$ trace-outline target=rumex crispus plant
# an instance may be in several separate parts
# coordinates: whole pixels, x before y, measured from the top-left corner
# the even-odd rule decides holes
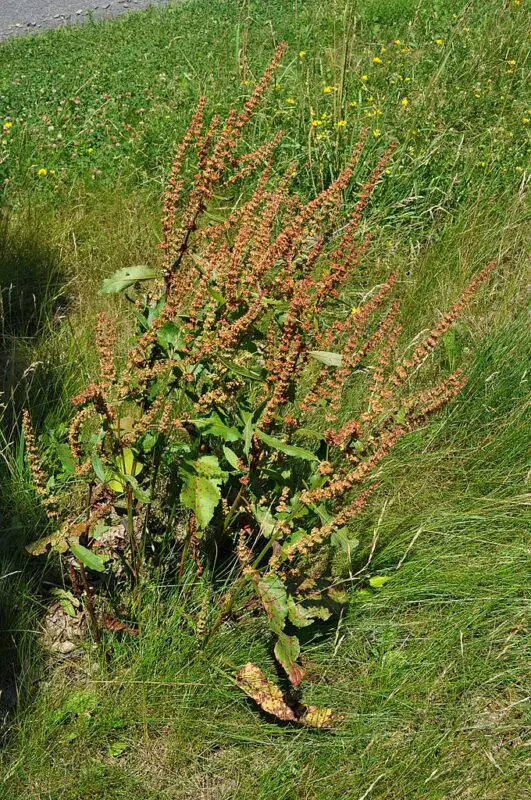
[[[136,329],[130,348],[118,369],[111,318],[101,313],[96,327],[101,376],[73,400],[78,409],[70,427],[69,444],[77,466],[72,481],[86,486],[87,505],[82,514],[61,496],[53,498],[42,472],[27,416],[25,420],[27,450],[38,490],[57,529],[30,549],[34,554],[52,548],[66,555],[75,592],[83,593],[95,636],[101,626],[121,628],[104,610],[105,602],[95,597],[90,575],[101,571],[114,592],[129,585],[132,591],[119,593],[122,611],[134,609],[151,563],[172,558],[178,576],[192,568],[219,592],[218,608],[212,613],[204,606],[197,619],[198,637],[207,640],[226,618],[243,607],[263,609],[274,639],[274,653],[294,687],[304,678],[297,630],[329,617],[347,598],[347,580],[333,569],[337,552],[348,554],[357,546],[349,526],[379,488],[374,473],[397,441],[418,426],[459,392],[465,380],[460,370],[427,389],[414,389],[414,376],[495,265],[493,261],[473,279],[456,303],[404,358],[398,354],[400,302],[392,297],[396,273],[368,292],[358,309],[345,313],[338,299],[370,246],[370,235],[360,235],[363,213],[396,147],[392,145],[384,152],[347,212],[344,204],[367,137],[363,131],[349,163],[327,188],[307,203],[290,189],[293,167],[278,175],[273,164],[282,133],[248,153],[242,136],[283,53],[282,45],[241,111],[232,110],[223,124],[216,116],[206,125],[202,98],[176,154],[164,202],[162,271],[140,268],[121,270],[104,283],[106,292],[125,291],[134,304]],[[239,684],[267,710],[284,719],[319,725],[331,723],[332,712],[287,704],[256,666],[247,664],[238,675]],[[119,522],[123,535],[103,546],[107,532]],[[352,381],[364,387],[353,406]],[[226,214],[218,207],[243,195]]]

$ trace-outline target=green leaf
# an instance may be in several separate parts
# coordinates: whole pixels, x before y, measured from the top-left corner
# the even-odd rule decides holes
[[[313,357],[316,360],[328,366],[337,367],[341,367],[342,363],[342,355],[338,353],[333,352],[323,351],[313,350],[315,351],[309,351],[309,355]]]
[[[196,517],[198,525],[201,529],[205,529],[210,522],[214,514],[216,508],[221,498],[221,494],[218,487],[215,482],[205,477],[196,475],[190,477],[188,481],[183,487],[180,498],[183,505],[193,511]]]
[[[260,533],[267,538],[269,538],[273,532],[276,526],[276,521],[270,510],[256,505],[255,504],[252,508],[254,516],[260,525]]]
[[[275,656],[286,672],[290,681],[294,686],[298,686],[304,675],[304,672],[300,666],[295,663],[300,653],[300,644],[297,636],[289,636],[280,632],[279,637],[274,649]]]
[[[103,572],[105,569],[105,564],[101,557],[85,547],[79,544],[71,544],[70,549],[75,558],[90,570],[98,572]]]
[[[130,475],[124,475],[123,477],[125,482],[130,486],[135,497],[142,503],[147,504],[151,502],[151,498],[148,492],[142,488],[134,476]]]
[[[327,607],[314,605],[310,606],[304,606],[301,602],[297,602],[291,597],[288,598],[288,619],[297,627],[306,627],[314,623],[315,619],[319,619],[326,621],[330,617],[332,612]]]
[[[143,466],[136,458],[135,453],[128,447],[122,449],[122,454],[116,460],[119,470],[125,475],[135,476],[139,475],[143,468]]]
[[[245,425],[243,433],[244,439],[244,452],[246,456],[249,456],[250,449],[254,433],[254,428],[253,415],[251,412],[245,422]]]
[[[404,425],[406,421],[406,409],[402,407],[403,408],[400,408],[396,414],[395,419],[397,424],[400,425]]]
[[[56,446],[58,456],[64,473],[68,476],[74,473],[76,466],[75,459],[73,458],[71,450],[68,444],[64,443],[58,443]]]
[[[196,426],[203,433],[220,437],[225,441],[232,442],[242,438],[242,434],[236,428],[225,425],[217,415],[212,415],[208,418],[190,420],[190,422]]]
[[[223,445],[223,451],[224,455],[227,461],[234,470],[241,472],[240,464],[240,460],[236,453],[227,446]]]
[[[331,544],[334,546],[339,548],[349,556],[353,551],[357,549],[360,543],[359,540],[354,537],[350,537],[348,527],[343,527],[333,532],[331,536]]]
[[[94,451],[91,456],[91,461],[94,471],[96,475],[100,481],[105,482],[106,478],[103,463],[98,453]]]
[[[319,460],[315,454],[303,448],[294,445],[290,445],[257,429],[256,430],[256,435],[267,445],[273,449],[277,450],[291,456],[311,461],[317,461]]]
[[[244,368],[237,364],[233,362],[218,355],[218,360],[233,373],[242,377],[247,378],[251,380],[260,382],[264,382],[264,377],[260,374]]]
[[[226,301],[221,292],[208,284],[207,290],[211,297],[217,301],[219,305],[224,305]]]
[[[53,588],[50,593],[56,598],[67,615],[74,618],[76,615],[76,608],[79,607],[79,600],[69,591],[58,588]]]
[[[166,350],[170,348],[182,350],[184,346],[184,338],[181,330],[173,321],[167,321],[160,329],[157,334],[158,340],[159,342]]]
[[[264,607],[268,616],[271,628],[274,632],[278,634],[282,631],[288,611],[287,603],[288,599],[287,591],[285,586],[277,575],[271,574],[262,578],[259,582],[257,587]]]
[[[126,750],[128,746],[126,742],[121,741],[117,741],[108,746],[108,757],[116,758],[123,754]]]
[[[377,589],[381,589],[387,582],[391,580],[391,576],[375,576],[369,579],[369,584],[372,588]]]
[[[309,609],[300,603],[298,603],[290,596],[288,600],[288,619],[297,627],[306,627],[312,624],[315,618],[311,614]]]
[[[138,282],[142,281],[155,279],[159,276],[158,272],[152,268],[145,265],[140,265],[121,269],[103,281],[102,289],[102,293],[108,294],[112,294],[120,292],[128,288]]]

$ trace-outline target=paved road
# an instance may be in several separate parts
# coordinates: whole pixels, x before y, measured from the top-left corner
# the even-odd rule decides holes
[[[169,0],[0,0],[0,40],[10,36],[30,33],[49,28],[82,23],[91,17],[95,19],[102,19],[153,5],[166,5]]]

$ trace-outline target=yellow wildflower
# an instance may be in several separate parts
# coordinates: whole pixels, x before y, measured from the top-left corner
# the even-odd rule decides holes
[[[321,119],[315,119],[311,121],[311,126],[316,127],[320,126],[323,124]]]
[[[41,168],[37,171],[37,175],[41,177],[43,177],[47,175],[47,169],[45,168]]]
[[[364,74],[363,73],[360,77],[361,81],[367,81],[368,79],[368,75]]]
[[[411,81],[411,77],[405,77],[404,80],[405,82],[409,82]]]
[[[302,50],[300,50],[298,56],[299,54],[299,58],[304,58],[306,54],[306,51]]]
[[[401,99],[401,104],[404,108],[405,107],[409,105],[409,101],[407,97],[405,97]]]
[[[360,309],[360,307],[355,306],[351,308],[351,313],[353,316],[359,313]]]
[[[92,154],[94,150],[94,148],[90,147],[87,149],[87,153],[90,154]]]
[[[444,40],[440,38],[439,38],[435,40],[435,44],[438,46],[442,46],[444,44]]]
[[[377,128],[375,128],[372,132],[373,137],[377,138],[381,136],[381,131]]]
[[[377,65],[382,63],[382,59],[380,57],[376,56],[372,59],[373,64]]]
[[[522,121],[523,124],[529,124],[530,122],[530,118],[528,117],[523,117],[521,121]]]
[[[349,106],[353,108],[357,108],[358,106],[358,102],[356,101],[351,101],[349,104]]]
[[[346,126],[347,125],[347,121],[343,119],[342,120],[338,120],[336,123],[336,128],[342,128]]]
[[[295,105],[296,103],[296,102],[295,98],[291,97],[289,97],[285,99],[285,103],[289,105]]]
[[[8,129],[12,128],[13,124],[11,121],[8,121],[4,123],[4,128]]]
[[[401,45],[401,40],[399,39],[395,39],[394,42],[394,44],[398,46]]]
[[[405,54],[409,53],[410,52],[410,48],[408,47],[403,47],[402,49],[401,47],[401,52]]]
[[[507,62],[510,66],[516,66],[516,60],[512,59]]]
[[[327,94],[336,91],[336,87],[332,86],[328,85],[330,86],[325,86],[323,89],[323,93]]]

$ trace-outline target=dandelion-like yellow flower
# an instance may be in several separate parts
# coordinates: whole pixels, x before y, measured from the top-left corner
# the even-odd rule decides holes
[[[440,38],[439,38],[435,40],[435,44],[438,46],[442,46],[444,44],[444,40]]]
[[[377,138],[381,136],[381,132],[380,129],[376,128],[372,131],[372,133],[373,137]]]
[[[332,86],[325,86],[323,89],[323,93],[327,94],[329,93],[333,93],[331,92],[336,91],[336,87]]]
[[[47,169],[45,168],[41,168],[37,171],[37,175],[41,177],[45,177],[47,174]]]
[[[296,103],[296,102],[295,98],[291,97],[289,97],[285,99],[285,103],[288,105],[295,105]]]
[[[409,105],[409,101],[407,97],[405,97],[400,100],[402,106],[405,107]]]
[[[323,124],[321,119],[315,119],[311,121],[311,126],[316,127],[320,126]]]
[[[13,124],[11,121],[6,121],[8,122],[5,122],[3,127],[6,129],[8,129],[12,128]]]
[[[94,148],[90,147],[87,149],[87,153],[90,154],[92,154],[94,152]]]
[[[342,128],[346,126],[347,125],[347,121],[343,119],[342,120],[338,120],[336,123],[336,128]]]
[[[521,121],[524,124],[529,124],[530,122],[530,118],[528,117],[523,117]]]
[[[351,310],[351,314],[354,316],[358,314],[360,310],[360,307],[354,306]]]
[[[404,80],[405,82],[409,82],[411,81],[411,77],[405,77]]]
[[[394,40],[394,44],[398,46],[401,45],[401,40],[397,38],[397,39]]]
[[[361,81],[368,81],[368,75],[366,74],[364,74],[360,76]]]
[[[250,85],[250,81],[248,80],[244,80],[242,81],[241,82],[241,86],[246,86]]]
[[[358,102],[356,101],[351,101],[349,104],[349,106],[353,108],[357,108],[358,106]]]
[[[302,50],[300,50],[298,56],[299,54],[299,58],[304,58],[306,54],[306,51]]]
[[[516,66],[516,60],[512,59],[510,61],[509,59],[507,63],[511,66]]]
[[[373,64],[377,65],[382,63],[382,59],[380,57],[376,56],[372,59]]]
[[[410,52],[410,48],[408,47],[403,47],[402,49],[401,47],[401,52],[405,54],[409,53]]]

